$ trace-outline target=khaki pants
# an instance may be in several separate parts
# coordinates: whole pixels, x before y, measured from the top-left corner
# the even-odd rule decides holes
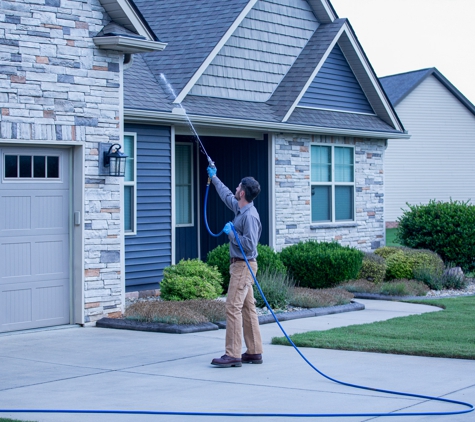
[[[241,358],[242,348],[242,331],[244,331],[244,338],[248,353],[253,354],[262,354],[262,343],[252,286],[254,282],[245,261],[238,261],[230,265],[230,282],[226,302],[226,355],[236,358]],[[254,274],[257,274],[257,262],[249,262]]]

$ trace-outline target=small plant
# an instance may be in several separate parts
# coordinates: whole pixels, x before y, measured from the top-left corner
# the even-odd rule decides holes
[[[386,259],[393,254],[404,249],[403,247],[395,246],[382,246],[384,247],[377,248],[374,252],[375,254],[380,256],[385,259]]]
[[[336,242],[323,242],[307,241],[292,245],[285,248],[281,251],[281,258],[284,264],[287,268],[300,287],[321,288],[327,288],[335,286],[345,280],[356,278],[361,268],[364,253],[354,248],[346,247],[342,246]]]
[[[447,267],[442,276],[442,284],[443,288],[448,289],[460,290],[464,289],[467,285],[467,280],[464,275],[460,267],[456,267],[454,264],[450,263],[447,266]]]
[[[290,300],[290,305],[305,308],[315,308],[341,305],[350,303],[354,296],[354,295],[349,292],[339,288],[321,289],[316,289],[296,287],[292,289]]]
[[[197,258],[192,260],[182,260],[177,264],[164,269],[164,276],[160,286],[161,297],[163,300],[178,301],[194,299],[215,299],[222,293],[221,282],[221,276],[218,270],[204,263]]]
[[[365,253],[363,259],[361,269],[358,278],[367,280],[376,283],[380,283],[384,281],[386,276],[387,267],[386,262],[384,258],[376,254],[372,253]]]
[[[402,280],[395,280],[388,282],[382,284],[380,290],[380,294],[392,296],[425,296],[430,289],[422,282],[413,280]]]
[[[281,309],[286,307],[289,302],[291,291],[295,284],[293,280],[287,274],[267,268],[262,273],[261,271],[258,280],[259,284],[269,304],[272,309]],[[254,285],[254,295],[256,302],[256,306],[261,308],[266,306],[264,301],[256,285]]]
[[[387,280],[400,279],[411,279],[415,277],[415,272],[419,275],[420,269],[425,269],[426,273],[435,274],[441,274],[444,268],[444,264],[441,258],[434,252],[427,250],[419,250],[403,248],[388,256],[386,260],[387,267],[386,278]]]

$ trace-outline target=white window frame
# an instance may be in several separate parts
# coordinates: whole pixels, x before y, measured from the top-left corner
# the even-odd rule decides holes
[[[191,223],[181,224],[176,223],[176,227],[194,227],[195,225],[194,199],[194,188],[193,190],[194,182],[194,168],[193,151],[194,151],[192,143],[182,142],[176,142],[175,145],[182,145],[188,147],[190,151],[191,175],[191,198],[190,203],[191,207]],[[175,177],[175,181],[174,185],[175,193],[175,222],[176,220],[177,205],[176,202],[176,185],[177,187],[176,174]],[[175,160],[174,167],[176,172],[177,168],[176,161],[176,147],[175,150]]]
[[[63,157],[59,154],[55,153],[53,154],[37,153],[33,150],[29,149],[28,153],[12,153],[8,152],[2,153],[1,157],[1,161],[0,168],[2,173],[1,178],[3,183],[49,183],[47,184],[56,183],[63,183]],[[32,177],[20,177],[19,175],[16,177],[5,177],[5,155],[17,155],[18,172],[19,174],[19,156],[27,156],[31,157],[31,165]],[[34,166],[33,162],[35,156],[45,157],[45,161],[49,157],[54,157],[58,158],[58,168],[59,174],[58,178],[49,178],[45,176],[44,178],[34,177],[33,174],[34,170]]]
[[[355,187],[356,183],[355,160],[355,146],[320,143],[313,143],[310,147],[330,147],[331,151],[331,181],[327,182],[312,182],[312,166],[311,149],[310,152],[310,197],[311,194],[312,186],[331,186],[331,220],[319,221],[312,221],[312,199],[310,198],[310,222],[312,225],[319,224],[325,224],[332,225],[342,223],[356,222],[356,196]],[[335,155],[334,151],[335,147],[342,148],[348,148],[352,150],[353,160],[353,182],[335,182]],[[353,218],[346,220],[336,220],[335,213],[336,209],[335,204],[335,186],[352,186],[353,190]]]
[[[133,194],[131,211],[132,209],[132,230],[126,231],[125,228],[125,209],[124,212],[124,235],[128,236],[137,234],[137,133],[128,132],[124,132],[124,144],[126,136],[133,137],[133,147],[134,151],[133,166],[133,181],[124,181],[124,207],[125,205],[125,187],[130,186],[132,187]],[[130,165],[131,158],[127,158],[127,165]]]

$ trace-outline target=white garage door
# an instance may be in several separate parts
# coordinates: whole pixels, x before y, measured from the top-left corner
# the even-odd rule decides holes
[[[0,332],[66,324],[70,323],[70,292],[69,191],[70,182],[69,169],[69,150],[58,149],[19,147],[0,147],[0,302]]]

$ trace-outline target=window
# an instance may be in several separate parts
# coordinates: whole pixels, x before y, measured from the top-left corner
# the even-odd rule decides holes
[[[60,168],[59,156],[27,155],[18,155],[4,154],[4,173],[3,175],[5,179],[22,179],[45,180],[59,180]]]
[[[350,147],[311,145],[311,216],[312,222],[323,222],[354,221],[354,149]]]
[[[124,179],[124,230],[125,234],[136,234],[136,205],[137,201],[136,188],[136,134],[124,134],[124,153],[128,156],[126,160],[126,171]]]
[[[177,144],[175,148],[175,182],[176,226],[191,226],[194,224],[193,219],[193,203],[192,174],[193,176],[192,144]]]

